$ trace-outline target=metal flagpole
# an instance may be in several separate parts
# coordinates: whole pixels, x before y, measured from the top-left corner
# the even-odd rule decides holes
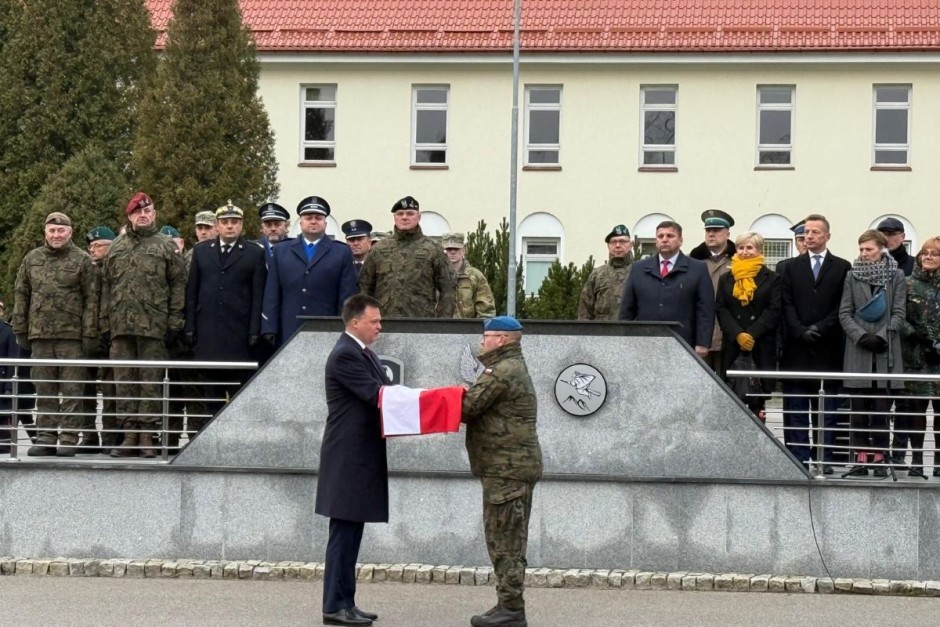
[[[507,315],[515,316],[516,306],[516,277],[517,273],[516,232],[516,215],[518,156],[518,117],[520,38],[521,0],[514,0],[513,65],[512,105],[511,120],[510,185],[509,210],[509,240],[507,288]]]

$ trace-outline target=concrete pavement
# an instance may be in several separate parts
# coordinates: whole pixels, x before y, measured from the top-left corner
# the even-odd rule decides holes
[[[164,627],[168,625],[287,626],[320,624],[321,583],[301,581],[247,581],[112,579],[101,578],[9,576],[0,578],[0,624],[24,626],[43,625]],[[881,627],[885,625],[940,625],[940,599],[846,595],[602,590],[582,589],[532,589],[527,591],[529,625],[536,627],[575,627],[596,625],[649,626],[672,625],[790,627],[794,625],[824,625],[828,627]],[[492,587],[376,583],[360,585],[356,601],[361,607],[381,614],[376,627],[456,627],[469,625],[469,616],[487,610],[496,600]]]

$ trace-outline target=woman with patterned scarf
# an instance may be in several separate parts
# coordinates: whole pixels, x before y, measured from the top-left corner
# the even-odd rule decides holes
[[[940,374],[940,237],[933,237],[926,241],[917,255],[912,275],[907,278],[906,307],[906,321],[901,330],[904,373],[915,374]],[[940,450],[940,420],[936,417],[940,410],[940,382],[908,381],[905,386],[906,396],[898,399],[895,429],[894,464],[903,467],[908,440],[911,446],[912,460],[907,475],[923,477],[923,450],[927,421],[926,412],[930,397],[934,397],[934,448]],[[940,478],[940,461],[936,461],[932,476]]]
[[[899,332],[905,320],[906,302],[905,278],[897,263],[886,251],[886,238],[878,230],[867,230],[858,238],[859,254],[846,278],[838,317],[845,333],[844,369],[846,373],[886,373],[899,374],[903,372]],[[869,379],[849,379],[844,382],[845,391],[859,395],[851,398],[851,445],[855,452],[856,465],[847,475],[863,476],[868,474],[868,464],[875,464],[874,476],[888,476],[885,460],[889,442],[888,414],[891,404],[888,389],[904,389],[903,381],[880,381]],[[867,398],[876,395],[881,398]]]
[[[776,329],[781,319],[781,284],[779,276],[764,265],[763,249],[764,239],[759,233],[747,232],[737,237],[735,243],[737,253],[731,258],[730,271],[719,278],[716,296],[716,313],[719,325],[724,336],[721,349],[723,370],[729,370],[736,358],[744,352],[751,355],[758,370],[776,370]],[[754,413],[763,420],[765,397],[748,397],[745,401]],[[764,378],[761,382],[762,392],[769,394],[774,386],[774,380]]]

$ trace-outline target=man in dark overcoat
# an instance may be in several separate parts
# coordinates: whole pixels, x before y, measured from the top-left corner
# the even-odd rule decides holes
[[[844,334],[839,321],[839,311],[845,278],[852,265],[826,249],[831,236],[829,222],[824,216],[814,214],[807,217],[804,223],[804,232],[807,251],[785,264],[778,265],[781,283],[785,330],[785,337],[780,371],[841,372],[843,364]],[[789,428],[785,433],[786,445],[796,458],[806,465],[810,459],[809,436],[809,411],[811,403],[816,405],[819,386],[819,380],[784,380],[785,409],[789,410]],[[827,396],[823,409],[824,415],[823,462],[831,462],[835,437],[838,381],[833,380],[826,383]],[[829,463],[823,467],[827,474],[833,473]]]
[[[193,358],[198,361],[253,361],[254,348],[260,338],[262,302],[267,272],[264,251],[260,246],[242,238],[243,210],[230,203],[216,210],[218,237],[197,244],[194,249],[186,291],[186,320],[184,330],[193,347]],[[250,377],[251,371],[218,370],[199,372],[206,382],[235,382],[230,386],[199,386],[209,400],[193,410],[188,431],[199,431],[209,418],[223,406],[226,392],[230,396]]]
[[[355,569],[365,522],[388,522],[388,482],[386,448],[381,431],[378,397],[382,386],[392,384],[370,346],[378,337],[381,327],[381,315],[378,301],[366,295],[358,294],[349,298],[343,306],[342,315],[346,330],[337,341],[327,360],[325,368],[325,386],[328,414],[321,446],[315,512],[329,518],[329,537],[326,550],[322,608],[324,625],[371,625],[377,616],[359,609],[355,603],[356,577]]]
[[[359,291],[356,272],[349,247],[326,236],[326,219],[330,214],[330,207],[325,199],[315,196],[302,199],[297,208],[301,232],[300,236],[273,248],[264,298],[262,333],[269,344],[286,341],[302,324],[297,316],[339,316],[346,298]]]
[[[656,243],[659,254],[635,263],[624,286],[619,315],[619,320],[656,321],[676,321],[680,323],[679,334],[700,357],[706,357],[712,342],[712,335],[715,322],[715,296],[708,270],[704,262],[690,258],[681,252],[682,238],[682,227],[671,220],[658,224],[656,231]]]

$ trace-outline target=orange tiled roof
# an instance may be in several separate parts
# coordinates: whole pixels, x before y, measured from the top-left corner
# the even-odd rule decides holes
[[[522,50],[529,52],[598,52],[911,51],[940,50],[940,0],[522,0]],[[513,0],[240,0],[244,21],[253,32],[258,51],[363,52],[505,52],[512,49]],[[172,11],[172,0],[147,0],[161,47]]]

